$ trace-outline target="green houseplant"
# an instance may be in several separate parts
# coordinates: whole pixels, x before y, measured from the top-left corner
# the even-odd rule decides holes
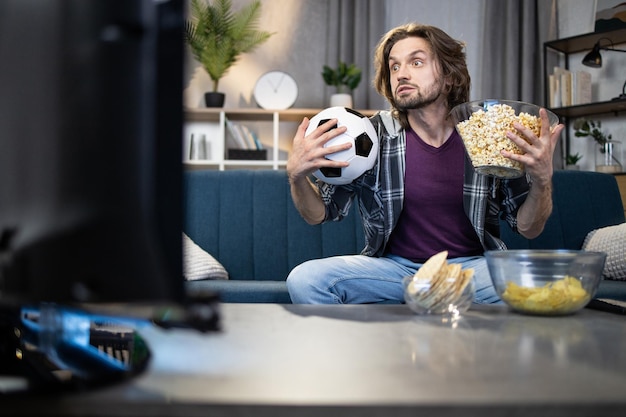
[[[601,129],[601,121],[596,121],[582,118],[584,119],[577,119],[574,123],[573,127],[574,127],[576,137],[592,137],[601,147],[608,142],[612,140],[612,134],[605,134]]]
[[[566,167],[566,169],[579,169],[579,166],[576,164],[582,159],[582,155],[578,153],[574,154],[568,154],[565,159]]]
[[[619,149],[621,143],[612,141],[612,134],[606,134],[602,129],[601,121],[598,121],[582,118],[576,120],[573,125],[574,129],[574,135],[577,137],[591,137],[599,146],[596,156],[596,171],[602,172],[613,173],[622,171],[622,165],[620,160]]]
[[[213,90],[205,95],[207,106],[216,107],[222,107],[225,94],[218,92],[219,81],[236,62],[243,53],[250,52],[258,46],[268,40],[273,33],[259,30],[258,25],[261,9],[261,0],[254,0],[237,11],[232,11],[232,0],[191,0],[190,7],[190,19],[185,22],[184,38],[190,47],[193,56],[207,72],[213,83]],[[215,103],[211,101],[215,96],[219,101]]]
[[[336,87],[337,93],[331,97],[331,106],[336,105],[343,105],[347,107],[352,107],[352,91],[357,88],[361,80],[362,72],[354,63],[350,64],[340,61],[335,69],[327,65],[323,66],[322,76],[325,83],[329,86]]]

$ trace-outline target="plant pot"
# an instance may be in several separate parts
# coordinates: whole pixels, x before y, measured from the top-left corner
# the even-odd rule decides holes
[[[576,164],[570,164],[565,166],[565,170],[576,170],[576,171],[580,170],[580,166]]]
[[[330,107],[333,107],[338,106],[352,108],[353,103],[351,94],[347,94],[343,93],[339,94],[333,94],[330,98]]]
[[[208,92],[206,93],[205,94],[205,101],[206,107],[223,107],[225,99],[225,95],[224,93],[216,92]]]

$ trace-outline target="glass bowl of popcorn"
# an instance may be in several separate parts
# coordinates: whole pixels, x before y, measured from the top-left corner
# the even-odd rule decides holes
[[[484,252],[491,278],[495,289],[500,298],[514,311],[525,314],[555,316],[572,314],[585,307],[595,295],[602,278],[606,257],[605,252],[597,252],[577,250],[497,250]]]
[[[469,157],[475,170],[481,174],[504,178],[514,178],[522,176],[524,172],[524,165],[501,155],[501,150],[506,150],[519,154],[524,153],[517,145],[506,136],[507,131],[518,132],[512,125],[516,121],[529,128],[538,136],[540,135],[541,121],[539,114],[540,107],[533,104],[517,101],[492,99],[474,101],[458,105],[451,110],[451,116],[458,132],[462,139]],[[547,111],[551,128],[558,125],[559,119],[553,112]]]

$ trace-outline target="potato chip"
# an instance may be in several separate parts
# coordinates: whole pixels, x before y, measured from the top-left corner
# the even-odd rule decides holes
[[[448,264],[447,259],[448,251],[443,251],[430,257],[415,274],[412,281],[407,286],[407,292],[413,299],[430,310],[444,309],[458,301],[473,277],[473,269],[463,270],[461,264]]]
[[[419,279],[423,278],[430,279],[438,275],[445,265],[448,253],[447,251],[443,251],[434,255],[427,260],[418,270],[415,274],[415,278]]]
[[[508,303],[515,309],[527,312],[543,314],[561,314],[573,310],[589,301],[591,297],[589,293],[583,288],[581,282],[573,276],[567,276],[562,279],[544,285],[540,287],[523,287],[518,285],[513,282],[508,282],[505,290],[502,295],[502,299]]]

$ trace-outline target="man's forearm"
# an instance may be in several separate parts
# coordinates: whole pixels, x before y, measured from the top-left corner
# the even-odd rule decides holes
[[[517,224],[519,233],[523,236],[529,239],[535,238],[542,232],[546,222],[552,211],[552,185],[551,182],[545,185],[533,184],[525,201],[519,209],[517,217]]]
[[[310,181],[307,177],[303,177],[295,180],[290,179],[290,186],[292,198],[296,208],[305,221],[310,224],[319,224],[325,219],[325,207],[317,189]]]

